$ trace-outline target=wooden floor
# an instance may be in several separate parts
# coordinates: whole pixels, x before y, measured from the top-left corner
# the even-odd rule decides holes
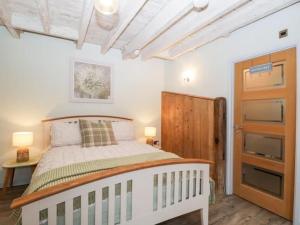
[[[215,205],[211,206],[210,211],[210,225],[292,225],[292,223],[263,209],[252,204],[235,196],[227,196],[218,201]],[[9,216],[11,212],[9,205],[12,199],[17,197],[21,195],[26,187],[22,187],[16,187],[12,189],[4,194],[0,191],[0,225],[12,225],[11,221],[9,221]],[[181,217],[163,223],[160,225],[201,225],[200,216],[200,210]]]

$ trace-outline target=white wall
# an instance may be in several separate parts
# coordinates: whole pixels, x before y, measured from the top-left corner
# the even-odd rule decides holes
[[[48,117],[85,114],[118,115],[133,118],[137,124],[137,136],[142,139],[144,126],[149,125],[156,126],[160,132],[160,93],[163,89],[164,71],[164,65],[162,61],[154,60],[143,62],[139,60],[131,60],[123,61],[119,51],[113,50],[103,57],[100,52],[99,46],[91,45],[85,45],[82,50],[76,50],[74,42],[26,33],[21,35],[21,39],[13,39],[4,28],[0,28],[0,102],[1,106],[0,113],[0,164],[7,158],[15,157],[15,151],[11,146],[11,136],[13,131],[34,131],[34,144],[31,153],[35,155],[41,145],[41,128],[40,121]],[[71,57],[77,57],[113,64],[114,68],[114,88],[115,92],[113,104],[70,103],[69,98],[69,73]],[[15,184],[27,183],[29,178],[29,170],[19,170],[16,175]],[[0,186],[2,182],[1,169],[0,171]]]
[[[300,49],[300,31],[299,27],[300,23],[300,3],[295,5],[270,16],[259,21],[233,33],[227,38],[220,39],[178,59],[174,62],[166,63],[165,84],[166,91],[172,91],[212,97],[223,96],[227,98],[228,102],[228,135],[227,158],[228,162],[227,179],[227,189],[228,193],[232,193],[232,157],[233,153],[232,146],[232,140],[233,112],[232,108],[234,63],[240,61],[250,58],[291,47],[295,47],[298,43]],[[295,218],[294,224],[300,225],[300,198],[300,160],[300,123],[298,118],[297,145],[297,186],[295,189],[299,192],[295,198],[296,202],[295,214],[298,218]],[[183,84],[182,73],[187,70],[194,70],[196,75],[189,85]],[[283,39],[278,39],[278,31],[288,28],[289,36]],[[300,115],[300,92],[298,88],[298,110],[297,115]],[[299,55],[300,52],[298,48],[298,69],[300,66]],[[298,76],[300,78],[299,69]]]

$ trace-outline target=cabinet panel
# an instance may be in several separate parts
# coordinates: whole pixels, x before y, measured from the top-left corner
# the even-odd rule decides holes
[[[167,92],[162,92],[162,149],[176,154],[184,158],[196,158],[207,159],[216,163],[210,166],[211,176],[217,181],[217,166],[218,156],[222,156],[220,161],[224,161],[223,154],[224,153],[218,154],[217,149],[223,152],[225,144],[224,141],[221,142],[222,146],[216,145],[216,134],[224,135],[226,134],[222,131],[215,130],[215,124],[217,122],[223,123],[222,126],[216,126],[218,128],[224,126],[223,120],[215,119],[215,104],[215,99],[204,98]],[[216,105],[221,107],[226,106],[223,104],[216,104]],[[224,170],[221,174],[225,176]],[[220,139],[225,140],[224,136]],[[224,112],[224,110],[219,110],[220,112]],[[219,179],[224,181],[223,177]]]

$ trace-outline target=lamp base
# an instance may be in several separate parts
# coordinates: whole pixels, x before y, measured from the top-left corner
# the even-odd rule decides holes
[[[154,145],[154,141],[153,138],[147,138],[146,143],[147,144],[148,144],[152,146]]]
[[[17,157],[16,162],[20,163],[21,162],[25,162],[29,161],[29,149],[27,148],[21,148],[17,150]]]

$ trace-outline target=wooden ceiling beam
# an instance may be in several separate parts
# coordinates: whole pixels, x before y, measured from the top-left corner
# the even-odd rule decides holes
[[[162,35],[154,41],[149,45],[142,49],[141,54],[142,59],[145,60],[159,55],[159,53],[164,51],[178,43],[188,37],[198,32],[206,27],[211,25],[215,22],[232,12],[239,9],[247,4],[253,0],[238,0],[231,3],[229,1],[225,3],[229,5],[225,8],[208,9],[203,16],[198,14],[192,16],[188,19],[170,29],[169,31]],[[205,20],[201,19],[205,17]]]
[[[13,37],[19,39],[20,37],[20,31],[15,29],[11,23],[11,14],[8,9],[7,6],[7,2],[6,0],[2,0],[1,2],[0,0],[0,19],[5,26],[8,31],[11,35]]]
[[[299,0],[273,0],[271,5],[268,0],[259,0],[261,1],[254,2],[248,7],[244,10],[237,11],[231,18],[230,14],[218,23],[209,26],[207,29],[195,34],[167,51],[170,58],[176,58],[184,54],[194,50],[211,42],[222,37],[227,37],[231,33],[237,30],[255,22],[267,16],[279,11],[283,9],[299,2]]]
[[[121,14],[121,17],[119,25],[111,31],[107,38],[102,46],[101,51],[104,54],[112,47],[117,40],[130,24],[140,11],[147,2],[149,0],[130,0],[130,2],[131,3],[127,3],[128,5],[130,4],[130,8],[129,6],[128,9],[125,9],[124,12],[127,15],[123,16]]]
[[[83,46],[87,32],[88,32],[88,27],[90,23],[94,10],[94,0],[85,0],[84,2],[80,25],[79,30],[77,44],[77,48],[79,48],[79,49]]]
[[[126,58],[133,53],[136,52],[138,53],[140,50],[150,43],[171,27],[177,22],[193,10],[201,11],[205,9],[208,5],[208,0],[171,0],[159,13],[144,29],[140,34],[135,37],[124,49],[123,54],[123,58]]]
[[[39,11],[40,17],[44,32],[47,34],[51,33],[50,32],[50,22],[49,15],[48,4],[48,0],[36,0],[36,3],[39,9]]]

